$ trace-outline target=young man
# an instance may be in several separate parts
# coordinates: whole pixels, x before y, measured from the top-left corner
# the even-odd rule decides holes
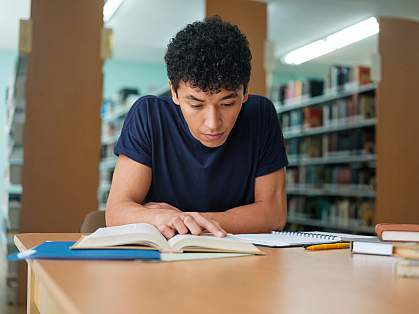
[[[226,232],[237,233],[269,232],[284,227],[286,220],[285,169],[287,161],[282,134],[273,104],[266,98],[248,94],[248,85],[251,69],[251,54],[247,39],[238,28],[216,17],[188,25],[170,41],[165,58],[172,97],[145,96],[138,100],[127,115],[115,152],[118,157],[106,209],[106,221],[108,226],[142,222],[153,224],[168,238],[178,234],[210,232],[217,236],[224,236]]]

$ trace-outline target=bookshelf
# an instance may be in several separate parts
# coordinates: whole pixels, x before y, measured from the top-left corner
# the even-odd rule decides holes
[[[4,175],[4,183],[5,191],[3,207],[5,216],[6,227],[4,237],[6,240],[7,254],[17,251],[13,239],[14,235],[19,232],[20,228],[22,189],[23,146],[23,136],[25,120],[25,109],[26,105],[25,94],[25,89],[27,70],[27,55],[21,52],[17,59],[15,67],[15,77],[8,87],[6,101],[6,127],[5,129],[7,141],[7,163]],[[14,262],[8,261],[8,266],[6,279],[7,293],[7,302],[10,304],[17,304],[18,272],[18,263]]]
[[[355,233],[372,233],[375,213],[376,179],[375,129],[377,125],[375,99],[377,84],[370,81],[367,67],[353,68],[337,66],[331,67],[330,76],[326,81],[317,80],[302,82],[296,81],[277,88],[278,93],[271,94],[281,124],[289,160],[287,171],[288,224],[290,229],[296,230],[317,228],[327,231],[337,231]],[[361,77],[360,72],[368,77]]]
[[[113,173],[117,159],[113,151],[120,134],[126,115],[134,103],[140,96],[136,94],[130,94],[125,97],[119,96],[112,100],[108,100],[104,101],[101,118],[102,122],[101,147],[101,158],[99,168],[99,187],[98,192],[99,210],[104,210],[105,208],[107,198],[110,190]],[[148,93],[152,95],[166,96],[170,95],[170,90],[166,87]]]
[[[330,121],[331,125],[327,126],[309,128],[305,129],[301,127],[295,128],[288,130],[283,130],[284,139],[288,139],[301,137],[313,135],[319,135],[327,133],[335,132],[360,128],[364,127],[375,126],[377,120],[373,118],[369,119],[366,119],[362,117],[351,117],[347,118],[335,119],[335,121]]]
[[[305,96],[296,97],[292,99],[287,101],[285,104],[281,105],[276,101],[276,108],[278,113],[281,113],[297,109],[300,109],[334,100],[350,96],[357,93],[361,93],[376,90],[376,83],[372,83],[364,85],[353,84],[349,83],[344,86],[343,89],[339,89],[333,88],[329,89],[322,95],[317,96],[313,97]]]

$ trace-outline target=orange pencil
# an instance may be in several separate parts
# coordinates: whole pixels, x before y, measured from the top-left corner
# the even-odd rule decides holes
[[[340,243],[334,243],[322,244],[312,245],[305,247],[305,249],[314,251],[315,250],[319,250],[338,249],[346,249],[350,247],[349,243],[347,242],[344,242]]]

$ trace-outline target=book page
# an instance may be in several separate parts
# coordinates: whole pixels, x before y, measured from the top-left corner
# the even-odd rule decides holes
[[[215,259],[224,258],[239,257],[246,256],[250,256],[253,254],[247,253],[215,253],[213,252],[209,253],[205,253],[195,252],[193,253],[184,253],[180,254],[176,253],[161,253],[160,257],[163,262],[181,261],[190,260]]]
[[[207,234],[203,235],[178,235],[168,240],[169,244],[173,249],[174,252],[194,251],[207,252],[235,252],[240,253],[263,254],[261,251],[252,244],[246,241],[241,240],[231,235],[227,235],[226,237],[222,238]]]
[[[171,249],[164,237],[156,227],[150,224],[143,223],[131,224],[110,227],[100,228],[93,233],[81,239],[73,248],[87,248],[123,245],[130,244],[141,244],[154,246],[164,251],[170,251]]]
[[[136,234],[140,233],[145,234],[159,234],[160,236],[160,231],[154,226],[150,224],[142,223],[138,223],[136,224],[131,224],[116,226],[99,228],[93,233],[88,237],[96,238],[94,237],[112,236],[122,234]]]

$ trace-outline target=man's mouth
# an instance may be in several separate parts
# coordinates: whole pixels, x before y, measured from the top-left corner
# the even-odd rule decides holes
[[[203,134],[205,138],[209,141],[216,141],[220,139],[221,139],[224,134],[224,132],[219,132],[221,133],[205,133]]]

